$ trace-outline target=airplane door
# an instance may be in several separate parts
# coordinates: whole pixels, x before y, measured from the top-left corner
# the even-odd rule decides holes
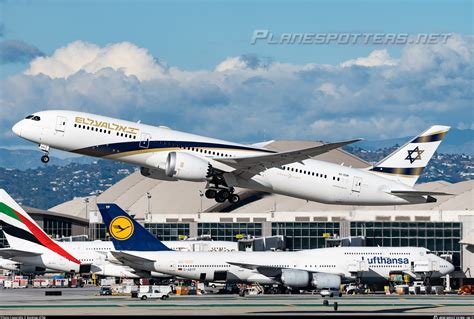
[[[57,116],[56,124],[56,128],[55,128],[57,132],[62,132],[64,133],[67,120],[67,117]]]
[[[148,148],[150,143],[151,135],[147,133],[142,133],[141,135],[140,144],[139,142],[139,147],[147,149]]]
[[[354,192],[360,193],[361,189],[362,179],[361,177],[354,177],[352,189],[353,193]]]

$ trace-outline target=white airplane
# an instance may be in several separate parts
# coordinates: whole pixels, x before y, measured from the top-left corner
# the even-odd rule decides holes
[[[0,259],[0,268],[29,272],[59,271],[64,272],[87,273],[91,272],[104,276],[135,278],[144,277],[170,277],[156,272],[150,273],[138,272],[118,262],[109,252],[114,249],[112,241],[72,242],[60,242],[52,240],[23,209],[9,196],[5,190],[0,189],[0,225],[11,248],[0,248],[0,257],[9,258],[9,262],[5,259]],[[173,249],[181,251],[231,251],[238,250],[238,243],[218,241],[170,241],[166,244]],[[153,242],[147,243],[153,247]]]
[[[164,180],[182,180],[198,182],[207,181],[205,196],[220,202],[229,201],[234,204],[240,200],[233,187],[239,187],[274,193],[330,204],[365,205],[398,205],[423,203],[437,201],[432,196],[450,194],[415,190],[413,186],[450,128],[446,126],[432,126],[371,168],[358,169],[312,159],[312,157],[360,140],[356,139],[287,152],[274,152],[255,145],[244,145],[177,131],[162,126],[158,127],[86,113],[60,110],[48,110],[29,115],[11,128],[15,134],[25,139],[39,144],[40,149],[46,153],[41,160],[47,164],[49,160],[48,153],[50,148],[138,165],[143,175],[152,178]]]
[[[387,282],[391,273],[401,273],[408,274],[416,278],[418,274],[432,278],[441,277],[455,270],[452,264],[424,248],[410,247],[340,247],[315,249],[292,252],[276,252],[272,251],[254,252],[175,252],[162,243],[156,243],[151,250],[144,244],[152,235],[125,212],[116,205],[103,203],[98,206],[105,224],[109,230],[115,249],[112,254],[119,260],[133,268],[159,272],[187,279],[211,282],[227,282],[273,284],[281,284],[287,287],[299,289],[330,288],[338,288],[342,282],[354,281],[357,277],[364,283]],[[125,240],[121,235],[117,236],[113,228],[118,225],[129,225]]]

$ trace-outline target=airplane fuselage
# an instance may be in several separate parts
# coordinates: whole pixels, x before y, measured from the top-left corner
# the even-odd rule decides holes
[[[427,265],[432,268],[432,277],[439,277],[453,271],[453,266],[445,260],[431,253],[425,248],[406,247],[400,248],[366,247],[338,247],[316,249],[293,252],[244,252],[222,253],[191,252],[183,253],[177,253],[172,251],[156,252],[126,252],[131,254],[155,261],[153,270],[184,278],[211,282],[216,281],[269,284],[280,283],[278,272],[272,275],[272,269],[282,269],[313,273],[333,274],[340,276],[343,282],[354,280],[358,276],[366,283],[384,282],[388,280],[390,273],[415,273],[419,267]],[[270,269],[260,270],[266,267]]]
[[[177,131],[163,127],[158,127],[80,112],[68,111],[43,111],[35,114],[40,120],[24,119],[12,128],[17,135],[46,147],[50,147],[69,152],[133,164],[154,171],[160,179],[176,180],[165,175],[166,163],[170,152],[189,155],[196,161],[196,166],[206,163],[223,170],[230,168],[215,160],[272,154],[270,150]],[[236,175],[231,176],[233,186],[280,194],[312,201],[333,204],[356,205],[395,205],[421,203],[426,202],[426,196],[410,197],[396,196],[390,193],[391,189],[404,190],[413,190],[408,186],[367,170],[349,167],[312,159],[308,159],[295,163],[266,169],[250,177],[244,177]],[[206,181],[205,175],[181,178],[192,181]],[[188,167],[195,164],[188,163]]]

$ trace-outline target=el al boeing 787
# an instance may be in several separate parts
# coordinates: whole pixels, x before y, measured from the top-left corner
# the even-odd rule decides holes
[[[430,127],[375,165],[364,169],[357,169],[310,158],[361,140],[357,139],[325,144],[308,148],[283,152],[276,152],[257,145],[244,145],[182,132],[159,126],[154,126],[86,113],[62,110],[48,110],[32,114],[15,124],[12,129],[15,134],[38,145],[45,154],[41,159],[45,163],[49,161],[48,152],[52,148],[74,153],[128,163],[140,166],[142,175],[152,178],[171,181],[182,180],[196,182],[207,182],[205,196],[221,202],[237,203],[240,199],[233,187],[238,187],[279,194],[329,204],[356,205],[396,205],[426,203],[437,201],[433,196],[450,194],[414,190],[414,185],[448,131],[450,127],[437,125]]]

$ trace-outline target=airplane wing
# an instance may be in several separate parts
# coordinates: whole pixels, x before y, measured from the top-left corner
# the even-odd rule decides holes
[[[268,277],[275,277],[279,275],[281,275],[282,271],[283,268],[277,267],[265,266],[254,264],[243,263],[235,262],[227,262],[228,264],[251,270],[255,270],[264,275]]]
[[[138,256],[120,251],[111,251],[111,253],[115,258],[121,262],[126,265],[142,265],[150,263],[154,263],[155,261],[153,260]]]
[[[424,191],[417,191],[403,190],[399,191],[395,190],[392,190],[390,193],[395,195],[406,196],[451,196],[455,194],[446,193],[442,192]]]
[[[292,151],[283,152],[266,155],[250,157],[226,158],[214,160],[224,164],[225,164],[238,170],[231,173],[238,175],[245,172],[250,172],[257,175],[260,172],[271,167],[277,167],[288,164],[305,160],[310,158],[358,141],[363,139],[354,139],[351,140],[333,143],[330,143],[314,147]]]
[[[39,256],[43,254],[41,253],[33,252],[15,249],[7,248],[4,248],[0,249],[0,257],[6,258],[23,257],[30,257]]]
[[[276,277],[281,275],[282,274],[282,270],[287,269],[292,269],[292,268],[264,266],[256,264],[252,264],[236,262],[227,262],[228,264],[251,270],[255,270],[261,274],[268,277]],[[310,273],[318,273],[323,274],[326,272],[307,270],[308,269],[301,269]],[[336,274],[342,277],[343,276],[342,272],[341,274]],[[332,275],[336,275],[335,273],[331,273]]]

